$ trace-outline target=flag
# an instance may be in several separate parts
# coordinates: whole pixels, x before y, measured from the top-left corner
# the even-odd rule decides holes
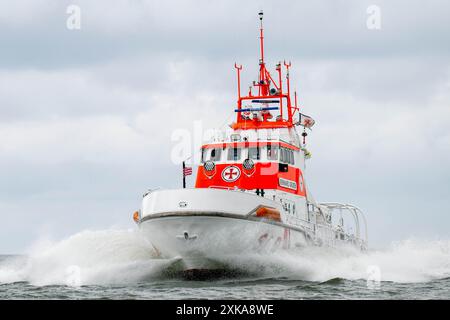
[[[298,124],[303,126],[307,128],[311,128],[315,123],[315,121],[310,117],[306,115],[300,113],[300,118]]]
[[[186,176],[191,175],[192,175],[192,167],[186,167],[184,160],[182,164],[183,172],[183,188],[186,188]]]
[[[184,167],[183,170],[183,176],[185,177],[191,175],[192,175],[192,167]]]

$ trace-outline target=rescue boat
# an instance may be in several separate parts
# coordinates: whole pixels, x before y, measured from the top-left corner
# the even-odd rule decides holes
[[[250,87],[247,95],[241,95],[240,77],[242,66],[235,63],[237,74],[237,103],[234,109],[236,117],[230,128],[201,147],[201,163],[197,166],[195,188],[150,190],[144,194],[141,208],[133,217],[143,235],[150,242],[161,257],[181,259],[185,270],[206,270],[220,268],[226,261],[226,257],[238,255],[242,257],[249,253],[271,253],[278,250],[288,250],[310,246],[334,247],[349,245],[364,251],[367,247],[367,227],[364,215],[360,209],[353,205],[336,203],[319,203],[314,200],[305,180],[305,163],[312,155],[306,148],[306,137],[316,121],[303,113],[297,102],[297,93],[292,100],[289,73],[291,62],[276,63],[274,76],[267,70],[264,55],[263,13],[259,12],[259,40],[260,44],[259,77]]]

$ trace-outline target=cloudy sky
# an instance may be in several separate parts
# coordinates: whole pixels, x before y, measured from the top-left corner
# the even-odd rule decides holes
[[[266,61],[271,68],[282,59],[292,60],[291,84],[299,91],[303,111],[316,119],[316,126],[309,136],[308,146],[313,156],[308,163],[307,181],[317,200],[349,202],[365,209],[369,222],[369,234],[372,246],[381,247],[393,241],[412,237],[431,238],[449,238],[450,221],[450,3],[446,1],[368,1],[362,0],[262,1],[48,0],[0,1],[0,253],[22,253],[35,241],[42,238],[61,239],[84,229],[134,228],[131,213],[139,208],[142,194],[147,188],[180,186],[180,168],[171,162],[172,132],[177,129],[193,130],[194,121],[201,120],[204,128],[220,127],[231,120],[236,88],[234,61],[244,64],[243,87],[256,77],[258,56],[258,10],[265,9]],[[81,9],[81,29],[67,29],[67,7],[73,4]],[[367,7],[377,5],[381,12],[380,29],[369,29]]]

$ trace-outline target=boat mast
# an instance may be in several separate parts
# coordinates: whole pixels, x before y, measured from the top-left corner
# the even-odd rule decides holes
[[[260,27],[260,57],[259,66],[260,64],[259,81],[258,85],[259,87],[259,96],[267,96],[269,93],[270,81],[267,76],[267,71],[265,66],[264,57],[264,39],[263,18],[263,11],[259,11]]]
[[[247,96],[241,96],[241,90],[240,85],[242,65],[234,64],[237,72],[238,97],[237,106],[237,119],[234,128],[245,128],[251,126],[250,122],[259,127],[275,128],[290,127],[294,125],[293,120],[293,115],[298,109],[297,105],[292,106],[290,95],[290,87],[289,68],[292,64],[284,62],[286,70],[286,78],[287,92],[283,93],[282,72],[282,65],[280,61],[276,66],[276,70],[278,74],[277,82],[273,79],[266,67],[264,53],[264,38],[263,15],[263,10],[258,13],[260,22],[259,35],[260,48],[259,71],[258,80],[253,82],[253,87],[258,87],[258,95],[252,95],[252,87],[251,85]],[[242,103],[246,101],[251,101],[255,103],[262,103],[267,105],[269,103],[279,103],[279,107],[263,107],[259,109],[270,110],[278,109],[280,114],[275,121],[269,121],[264,120],[259,123],[242,118],[242,112],[255,109],[251,107],[242,110]],[[286,99],[287,118],[283,118],[283,99]]]

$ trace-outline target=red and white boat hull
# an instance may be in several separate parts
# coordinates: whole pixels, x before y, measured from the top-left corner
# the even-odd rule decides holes
[[[286,249],[292,246],[304,246],[308,244],[306,235],[302,230],[287,225],[282,222],[255,216],[255,208],[266,207],[277,207],[277,202],[244,192],[212,189],[182,189],[180,190],[165,190],[153,192],[144,197],[144,206],[139,221],[140,230],[162,256],[168,258],[181,257],[185,264],[185,269],[213,269],[226,262],[226,256],[241,255],[248,253],[265,252]]]

